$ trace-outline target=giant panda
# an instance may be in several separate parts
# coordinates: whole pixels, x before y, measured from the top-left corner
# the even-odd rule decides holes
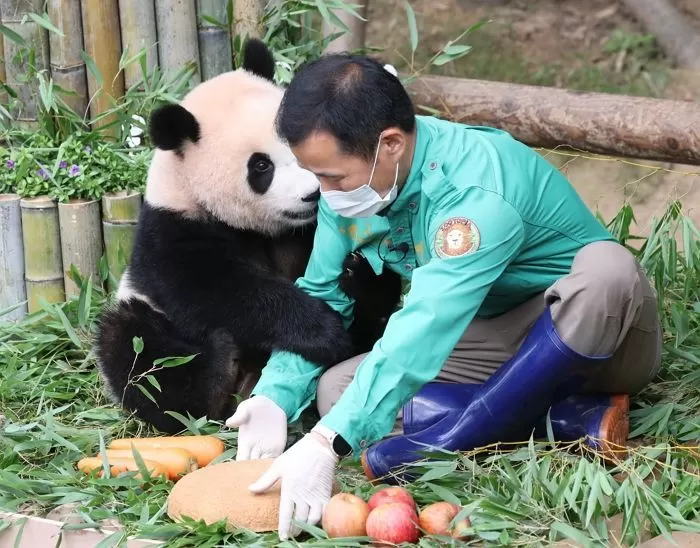
[[[340,316],[321,300],[311,297],[293,284],[303,274],[312,248],[320,189],[317,177],[299,167],[289,147],[275,134],[274,121],[284,90],[273,81],[274,61],[266,45],[253,38],[246,43],[243,66],[198,84],[177,104],[166,104],[152,111],[147,130],[155,147],[129,265],[122,276],[113,301],[104,306],[98,319],[94,350],[99,373],[112,401],[160,431],[174,435],[185,427],[171,412],[222,421],[234,412],[238,401],[249,396],[272,350],[290,350],[326,368],[370,348],[382,333],[391,312],[398,306],[401,290],[399,277],[388,270],[377,276],[362,256],[352,252],[346,259],[340,285],[356,301],[354,326],[345,331]],[[190,360],[170,368],[159,359],[195,356]]]

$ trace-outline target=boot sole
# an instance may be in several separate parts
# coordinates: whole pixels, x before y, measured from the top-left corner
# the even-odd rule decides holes
[[[597,439],[589,441],[589,445],[597,451],[604,459],[613,461],[625,458],[627,454],[627,444],[629,433],[629,418],[627,412],[618,406],[611,406],[605,413],[601,421]]]
[[[610,406],[615,407],[619,409],[624,413],[628,413],[630,406],[630,400],[628,394],[617,394],[610,396]]]

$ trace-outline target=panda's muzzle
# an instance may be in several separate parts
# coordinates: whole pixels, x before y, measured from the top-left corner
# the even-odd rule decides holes
[[[321,196],[320,189],[317,189],[317,190],[310,194],[302,198],[301,201],[306,203],[313,202],[318,202]]]

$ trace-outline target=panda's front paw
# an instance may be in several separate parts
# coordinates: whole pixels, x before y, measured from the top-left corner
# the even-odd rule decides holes
[[[366,284],[369,276],[373,275],[370,265],[362,255],[356,252],[351,252],[346,257],[343,263],[343,272],[340,278],[340,285],[342,290],[350,297],[354,299],[358,299],[360,292],[360,288],[364,282]]]

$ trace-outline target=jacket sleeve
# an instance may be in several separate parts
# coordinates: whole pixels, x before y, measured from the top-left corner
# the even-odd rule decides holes
[[[518,252],[524,240],[524,227],[519,213],[498,194],[474,186],[462,191],[450,193],[452,197],[439,204],[429,223],[427,235],[432,259],[414,271],[410,290],[405,299],[403,308],[393,314],[386,328],[384,336],[358,367],[354,379],[339,400],[321,422],[344,437],[357,455],[362,448],[382,438],[392,430],[399,409],[426,383],[435,379],[449,355],[466,330],[492,286]],[[435,251],[435,238],[450,235],[445,222],[457,219],[466,219],[472,222],[472,248],[462,255],[448,254],[441,257]]]
[[[312,296],[323,300],[342,316],[346,330],[352,322],[354,301],[343,292],[340,286],[340,277],[342,273],[342,263],[351,249],[352,241],[341,233],[322,199],[319,203],[318,221],[313,248],[304,276],[296,280],[296,285],[303,291]],[[285,411],[289,422],[294,422],[315,397],[317,381],[323,370],[320,366],[307,360],[296,354],[280,350],[272,353],[251,395],[265,395],[276,403]]]

